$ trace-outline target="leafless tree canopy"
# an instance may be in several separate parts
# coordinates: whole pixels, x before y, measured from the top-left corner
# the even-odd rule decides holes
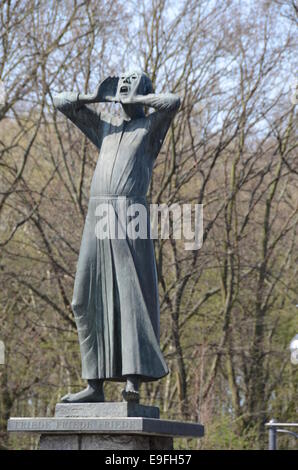
[[[199,251],[185,251],[183,242],[173,239],[156,241],[156,255],[160,287],[162,348],[171,373],[160,382],[141,386],[143,402],[158,404],[164,417],[200,421],[206,426],[206,437],[199,442],[188,440],[187,448],[261,448],[266,446],[265,422],[273,417],[286,421],[296,420],[298,369],[290,364],[288,344],[298,329],[297,314],[297,146],[295,106],[297,99],[294,88],[297,53],[294,42],[297,23],[297,5],[294,0],[271,1],[143,0],[139,1],[105,0],[3,0],[0,4],[0,77],[2,86],[0,96],[0,182],[1,246],[0,337],[6,347],[6,365],[0,365],[1,409],[1,447],[12,448],[35,447],[36,441],[6,436],[6,422],[9,416],[52,415],[55,404],[68,389],[81,386],[79,352],[75,325],[70,306],[76,265],[87,204],[90,181],[97,159],[97,150],[78,130],[53,108],[52,95],[63,90],[91,92],[104,77],[137,67],[149,74],[156,91],[171,91],[181,95],[181,108],[168,134],[155,166],[150,196],[154,203],[204,203],[204,243]],[[106,385],[108,399],[116,399],[120,393],[117,386]],[[295,447],[291,438],[281,437],[280,446]],[[176,445],[186,448],[182,441]]]

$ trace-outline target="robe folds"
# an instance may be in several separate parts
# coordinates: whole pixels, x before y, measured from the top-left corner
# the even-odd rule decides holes
[[[167,375],[168,369],[159,346],[159,331],[160,317],[158,293],[158,284],[153,243],[151,237],[131,239],[128,235],[122,238],[108,238],[100,239],[96,234],[97,215],[100,204],[109,204],[114,209],[113,213],[119,218],[119,210],[127,209],[131,204],[142,204],[146,211],[148,233],[150,233],[150,215],[146,195],[150,182],[154,163],[173,117],[173,113],[157,111],[139,119],[128,120],[98,113],[88,106],[78,107],[69,101],[65,92],[58,109],[71,119],[97,147],[100,151],[91,186],[89,204],[81,244],[74,287],[72,306],[78,331],[82,363],[82,377],[86,379],[125,380],[127,375],[138,375],[142,381],[155,380]]]

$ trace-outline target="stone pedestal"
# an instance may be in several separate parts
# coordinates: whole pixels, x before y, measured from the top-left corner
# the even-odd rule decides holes
[[[40,434],[40,442],[39,449],[44,450],[168,450],[173,449],[173,437],[201,437],[205,434],[202,424],[159,419],[159,411],[158,407],[152,407],[126,402],[118,403],[57,404],[54,418],[10,418],[8,422],[8,432],[28,432]]]
[[[159,407],[141,405],[135,402],[124,402],[114,402],[92,403],[85,404],[77,403],[72,404],[58,403],[55,409],[55,417],[72,418],[78,417],[83,418],[89,417],[90,418],[110,418],[145,417],[158,419],[160,416]]]
[[[121,451],[132,450],[173,450],[173,440],[171,437],[127,435],[97,434],[73,434],[69,435],[65,434],[53,435],[42,434],[40,438],[39,445],[39,450],[117,450]]]

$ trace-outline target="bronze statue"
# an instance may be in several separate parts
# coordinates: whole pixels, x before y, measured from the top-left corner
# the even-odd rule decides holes
[[[72,306],[77,326],[82,360],[82,377],[88,381],[88,387],[80,392],[63,396],[63,403],[104,401],[103,384],[105,380],[126,381],[126,386],[122,393],[125,400],[139,400],[139,382],[156,380],[168,374],[168,370],[159,346],[159,312],[158,287],[153,242],[150,237],[133,239],[128,237],[99,239],[96,235],[96,208],[104,202],[111,204],[117,216],[120,200],[127,207],[136,202],[146,207],[148,227],[150,223],[146,196],[154,164],[172,120],[180,105],[179,97],[172,94],[154,94],[150,78],[144,73],[135,72],[123,74],[119,77],[110,77],[103,81],[92,95],[69,92],[58,94],[54,99],[54,105],[74,123],[93,143],[100,151],[91,186],[89,205],[81,245],[75,281]],[[110,102],[121,103],[125,114],[121,118],[95,111],[88,103]],[[153,107],[156,111],[145,116],[144,106]]]

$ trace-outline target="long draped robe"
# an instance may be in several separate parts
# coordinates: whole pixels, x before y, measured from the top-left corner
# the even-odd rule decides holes
[[[62,93],[57,108],[70,119],[96,146],[100,151],[91,186],[88,210],[83,233],[75,280],[72,307],[75,317],[79,339],[82,362],[82,377],[86,379],[125,380],[126,375],[139,375],[142,381],[155,380],[164,376],[169,372],[160,349],[159,340],[159,308],[157,276],[153,244],[151,237],[132,239],[127,236],[123,239],[99,239],[96,235],[97,218],[95,213],[99,204],[106,203],[112,204],[117,217],[119,206],[119,201],[127,207],[134,202],[146,206],[148,230],[150,225],[148,205],[146,201],[146,195],[151,178],[153,166],[175,112],[166,109],[154,112],[145,117],[129,120],[95,112],[91,107],[84,105],[78,108],[73,99],[73,94]]]

